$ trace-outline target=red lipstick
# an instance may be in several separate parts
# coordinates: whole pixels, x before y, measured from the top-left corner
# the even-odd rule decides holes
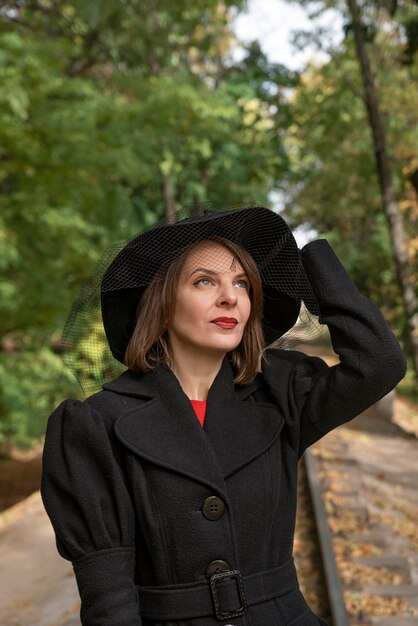
[[[218,326],[225,329],[231,329],[235,327],[238,322],[239,321],[235,318],[224,317],[220,317],[210,321]]]

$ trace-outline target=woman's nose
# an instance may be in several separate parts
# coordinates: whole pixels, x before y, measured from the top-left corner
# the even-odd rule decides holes
[[[232,285],[226,285],[221,287],[220,293],[218,299],[220,304],[227,304],[234,305],[237,301],[237,297],[236,288]]]

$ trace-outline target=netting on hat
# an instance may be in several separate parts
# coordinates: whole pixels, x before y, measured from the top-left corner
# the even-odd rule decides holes
[[[127,368],[123,363],[127,345],[136,325],[138,314],[143,306],[159,311],[159,293],[162,301],[167,302],[168,277],[176,272],[178,307],[183,316],[176,316],[177,329],[172,319],[166,319],[169,331],[181,337],[222,346],[227,352],[244,330],[246,315],[251,313],[252,281],[257,279],[245,270],[246,264],[240,257],[240,249],[255,261],[262,287],[262,327],[265,346],[286,349],[318,339],[323,329],[318,321],[319,307],[304,270],[296,241],[285,221],[271,210],[254,205],[201,203],[185,206],[169,220],[162,220],[128,240],[114,245],[107,249],[71,307],[62,335],[61,344],[64,361],[73,372],[86,395],[99,391],[103,383],[112,379]],[[211,321],[217,317],[235,318],[230,327]],[[236,255],[220,242],[229,242],[238,247]],[[151,283],[154,302],[148,301]]]

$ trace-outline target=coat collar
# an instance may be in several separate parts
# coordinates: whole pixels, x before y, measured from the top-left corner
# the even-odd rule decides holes
[[[234,385],[232,366],[226,356],[208,394],[205,422],[202,428],[187,397],[174,373],[164,364],[157,365],[152,372],[140,375],[128,370],[111,382],[105,384],[102,388],[121,394],[140,398],[145,401],[116,419],[115,432],[119,440],[134,453],[147,460],[192,477],[225,494],[225,478],[233,473],[267,449],[278,436],[284,422],[283,418],[274,406],[248,401],[248,397],[261,385],[259,376],[251,385]]]

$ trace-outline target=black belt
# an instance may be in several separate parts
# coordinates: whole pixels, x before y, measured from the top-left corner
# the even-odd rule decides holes
[[[246,576],[242,576],[239,570],[226,571],[214,574],[207,583],[195,583],[159,586],[138,586],[139,602],[141,617],[152,620],[174,620],[189,619],[214,615],[220,620],[228,619],[244,615],[247,611],[247,607],[259,603],[278,597],[298,587],[298,582],[292,556],[288,561],[278,567]]]

